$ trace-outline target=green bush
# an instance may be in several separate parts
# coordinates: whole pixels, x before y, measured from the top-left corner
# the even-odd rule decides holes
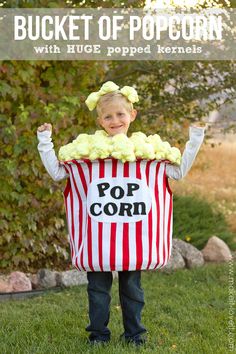
[[[230,231],[223,214],[219,212],[215,212],[210,204],[204,200],[200,199],[195,196],[180,196],[174,195],[173,200],[174,207],[173,220],[173,237],[186,241],[190,238],[189,242],[199,249],[203,248],[209,238],[214,235],[224,240],[231,249],[236,249],[235,243],[233,241],[234,234]]]
[[[99,76],[102,81],[104,74],[104,63],[91,62],[43,61],[6,61],[0,63],[0,172],[0,245],[1,251],[0,268],[8,270],[15,269],[30,270],[42,267],[57,267],[68,264],[68,247],[67,232],[65,226],[65,215],[62,192],[66,182],[55,183],[47,173],[41,161],[37,148],[38,141],[36,135],[37,127],[45,122],[52,123],[53,127],[53,139],[57,153],[60,146],[67,143],[81,133],[95,128],[94,117],[83,107],[84,98],[98,85],[96,81]]]

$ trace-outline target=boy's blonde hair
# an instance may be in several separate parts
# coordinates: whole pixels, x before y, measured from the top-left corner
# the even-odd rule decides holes
[[[113,100],[122,100],[125,108],[128,112],[131,112],[133,109],[133,104],[122,94],[118,91],[114,91],[101,96],[98,101],[96,108],[96,110],[99,117],[101,115],[103,110],[103,106],[112,101]]]

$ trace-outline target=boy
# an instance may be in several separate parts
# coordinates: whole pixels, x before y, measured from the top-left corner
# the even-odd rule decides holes
[[[88,96],[86,103],[90,110],[96,108],[98,115],[97,122],[107,133],[111,137],[122,133],[127,135],[130,124],[136,119],[137,112],[133,107],[133,103],[137,102],[138,98],[136,90],[131,87],[127,86],[120,90],[118,86],[111,82],[106,82],[98,92],[94,92]],[[133,343],[138,346],[145,343],[144,333],[147,331],[141,323],[141,314],[144,304],[144,294],[141,285],[141,270],[133,271],[118,271],[119,281],[119,294],[123,318],[124,332],[121,337],[128,343]],[[108,271],[102,272],[94,271],[96,272],[87,272],[88,285],[89,311],[90,325],[85,329],[90,332],[89,339],[90,343],[107,343],[110,339],[110,331],[107,326],[109,321],[110,311],[110,303],[111,299],[110,294],[112,283],[112,272]],[[190,127],[190,139],[187,143],[182,158],[181,166],[166,164],[166,175],[170,178],[178,180],[184,177],[191,167],[201,145],[203,141],[205,128],[200,122]],[[54,151],[51,139],[52,125],[45,123],[38,128],[37,136],[39,141],[38,148],[43,163],[50,176],[56,181],[69,177],[64,167],[60,165]]]

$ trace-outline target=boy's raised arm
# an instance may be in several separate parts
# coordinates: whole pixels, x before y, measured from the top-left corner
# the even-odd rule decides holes
[[[37,147],[42,161],[47,171],[54,181],[59,181],[65,178],[69,177],[63,165],[60,165],[59,161],[56,156],[54,149],[54,147],[51,136],[52,132],[51,130],[45,130],[43,131],[37,131],[37,137],[39,141],[39,143]]]
[[[189,131],[189,135],[190,139],[188,141],[185,146],[185,149],[182,156],[182,160],[180,166],[173,165],[169,164],[166,164],[166,175],[170,178],[176,180],[183,179],[181,178],[185,177],[189,170],[190,170],[199,150],[202,143],[204,139],[204,134],[206,126],[203,127],[199,126],[190,126]]]

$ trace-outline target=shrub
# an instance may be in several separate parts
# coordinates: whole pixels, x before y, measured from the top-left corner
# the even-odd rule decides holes
[[[66,144],[80,133],[95,128],[94,118],[83,107],[84,97],[97,86],[97,78],[103,79],[104,71],[104,63],[75,61],[70,62],[36,61],[6,61],[0,63],[0,72],[1,76],[0,85],[0,187],[0,245],[1,249],[0,268],[9,270],[13,269],[32,270],[43,266],[48,267],[57,267],[68,264],[68,249],[67,232],[65,226],[65,215],[62,192],[65,182],[55,183],[47,173],[41,161],[37,148],[38,141],[36,135],[37,127],[45,122],[52,123],[53,127],[53,139],[57,153],[60,146]]]

